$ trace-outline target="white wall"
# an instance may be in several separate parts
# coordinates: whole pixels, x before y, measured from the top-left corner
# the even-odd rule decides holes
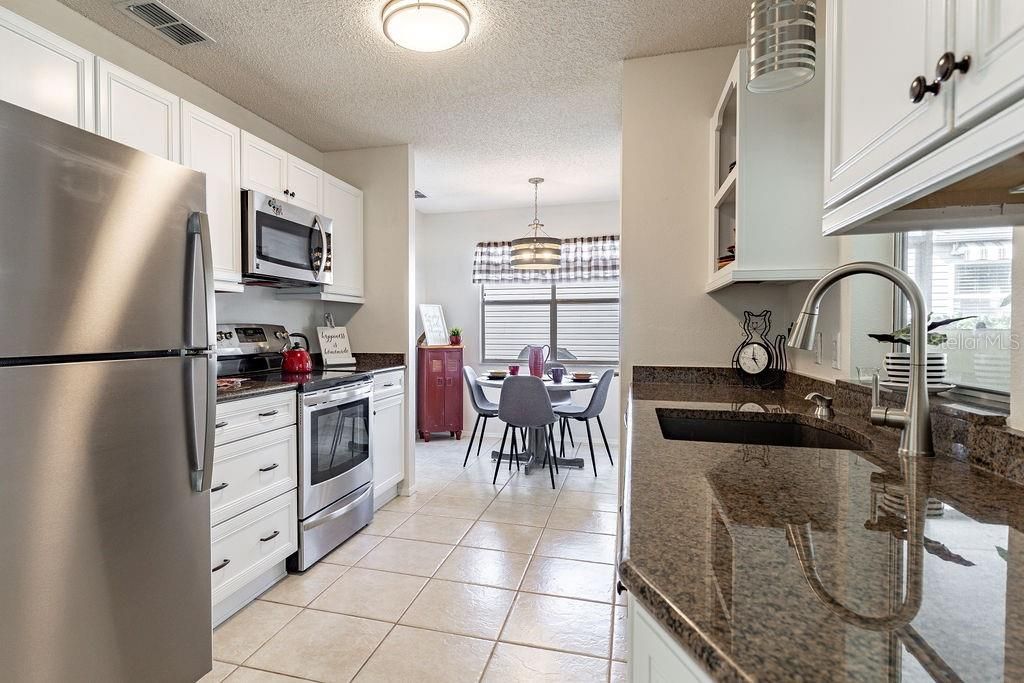
[[[483,365],[481,361],[480,328],[480,286],[472,283],[473,250],[478,242],[506,240],[523,236],[533,217],[533,208],[439,214],[417,214],[417,272],[422,282],[418,303],[442,304],[448,326],[463,328],[464,360],[479,371],[494,364]],[[619,234],[619,202],[605,202],[541,207],[540,216],[550,234],[567,237]],[[610,441],[618,441],[620,417],[618,379],[613,384],[602,420]],[[465,401],[465,425],[470,432],[475,416],[467,395]],[[488,425],[488,434],[501,434],[501,428],[496,420]],[[498,390],[488,390],[496,401]],[[587,399],[582,395],[575,400],[582,403]]]
[[[247,131],[317,166],[322,164],[322,153],[287,132],[263,119],[189,76],[128,42],[55,0],[0,0],[0,5],[95,54],[161,87]]]
[[[734,285],[710,296],[705,291],[709,204],[709,120],[739,47],[725,47],[626,61],[624,65],[622,178],[623,318],[623,376],[628,383],[632,365],[681,365],[728,366],[741,336],[739,325],[744,310],[773,310],[773,333],[785,332],[786,286],[749,284]]]

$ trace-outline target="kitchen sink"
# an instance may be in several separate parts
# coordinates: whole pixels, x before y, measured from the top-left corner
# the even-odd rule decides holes
[[[829,430],[802,423],[797,415],[780,415],[772,421],[724,418],[708,418],[677,415],[668,410],[658,409],[657,414],[663,436],[670,440],[695,441],[842,450],[866,450],[871,448],[871,441],[862,437],[851,438]]]

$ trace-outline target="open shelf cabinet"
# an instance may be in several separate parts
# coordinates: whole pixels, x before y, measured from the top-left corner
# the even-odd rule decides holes
[[[705,289],[708,293],[739,282],[787,282],[818,279],[837,265],[837,243],[821,236],[821,215],[823,187],[824,90],[821,74],[804,86],[783,93],[753,94],[746,89],[747,50],[739,51],[710,120],[710,147],[708,273]]]

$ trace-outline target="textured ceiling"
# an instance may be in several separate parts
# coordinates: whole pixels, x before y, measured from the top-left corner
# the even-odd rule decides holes
[[[322,151],[411,143],[415,150],[417,186],[430,197],[416,202],[417,209],[429,212],[487,209],[529,205],[532,201],[531,176],[545,176],[541,203],[556,204],[618,199],[619,175],[621,59],[742,43],[749,0],[464,0],[473,15],[471,33],[466,43],[445,53],[417,54],[394,46],[383,35],[379,17],[386,0],[164,0],[166,4],[212,36],[217,43],[189,48],[170,45],[113,8],[113,0],[60,0],[77,11]]]

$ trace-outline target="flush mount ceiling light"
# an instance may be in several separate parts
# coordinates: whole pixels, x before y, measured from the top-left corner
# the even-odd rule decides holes
[[[450,49],[464,42],[468,36],[470,24],[470,15],[468,10],[462,3],[455,0],[392,0],[384,8],[382,16],[384,33],[393,42],[401,47],[420,52],[436,52]]]
[[[749,71],[748,90],[755,93],[779,92],[797,87],[811,80],[815,74],[816,51],[816,0],[752,0],[749,21],[748,41],[749,45]]]
[[[562,239],[550,237],[542,230],[544,226],[538,219],[538,204],[539,184],[544,182],[544,178],[532,178],[527,181],[534,185],[535,191],[535,216],[533,221],[528,227],[531,235],[512,241],[510,263],[512,268],[527,270],[552,270],[560,267]]]

